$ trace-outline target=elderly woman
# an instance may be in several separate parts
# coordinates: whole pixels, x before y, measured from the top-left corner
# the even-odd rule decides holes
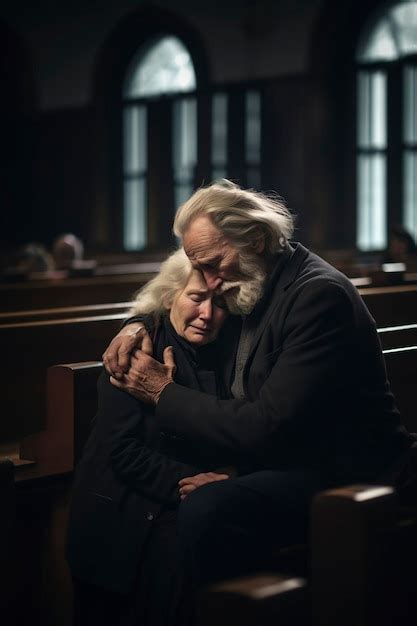
[[[217,467],[214,461],[204,461],[204,451],[189,448],[186,441],[157,431],[153,417],[153,409],[111,384],[104,370],[98,382],[98,412],[76,474],[69,526],[67,555],[74,581],[75,601],[75,624],[91,624],[171,626],[190,623],[192,609],[185,593],[176,540],[176,511],[181,499],[200,484],[227,478],[227,474],[211,471]],[[176,381],[184,386],[214,394],[219,393],[214,366],[216,355],[214,343],[227,313],[222,297],[209,290],[200,272],[193,269],[182,249],[175,252],[162,266],[160,274],[138,293],[133,313],[152,313],[154,356],[161,361],[172,348],[177,366]]]

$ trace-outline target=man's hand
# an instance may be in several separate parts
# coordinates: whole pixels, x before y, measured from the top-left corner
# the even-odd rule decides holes
[[[229,479],[229,475],[220,473],[212,472],[208,472],[206,473],[201,473],[194,476],[184,478],[178,482],[179,487],[179,491],[181,500],[185,499],[190,493],[202,485],[217,481]]]
[[[128,371],[131,364],[131,354],[134,349],[140,349],[148,355],[152,355],[153,351],[153,346],[152,341],[147,332],[143,323],[135,323],[127,324],[113,339],[107,348],[102,357],[104,365],[108,373],[116,379],[121,379],[124,373]]]
[[[121,376],[117,381],[112,375],[110,378],[111,383],[118,388],[127,392],[143,402],[156,405],[163,390],[167,385],[173,382],[173,377],[176,368],[173,353],[172,347],[168,346],[164,351],[163,355],[164,363],[162,364],[140,350],[131,355],[131,365],[127,372]]]

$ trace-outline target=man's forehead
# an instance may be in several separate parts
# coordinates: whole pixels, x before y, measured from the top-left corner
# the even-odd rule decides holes
[[[222,232],[217,228],[207,216],[197,216],[188,226],[185,230],[183,236],[184,247],[186,246],[196,246],[219,242],[224,239]]]

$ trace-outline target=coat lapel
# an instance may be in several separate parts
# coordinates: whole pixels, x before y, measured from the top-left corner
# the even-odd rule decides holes
[[[308,250],[298,243],[294,243],[284,252],[282,257],[280,257],[269,282],[266,287],[266,290],[261,300],[249,317],[248,322],[256,327],[255,332],[246,364],[248,365],[264,331],[272,316],[278,312],[284,299],[283,295],[285,291],[295,280],[299,272],[300,267],[304,261],[308,254]]]

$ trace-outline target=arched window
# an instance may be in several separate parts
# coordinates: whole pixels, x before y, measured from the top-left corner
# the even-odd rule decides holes
[[[374,250],[386,247],[388,229],[391,224],[400,222],[417,238],[417,0],[396,2],[374,17],[363,31],[357,47],[357,137],[356,141],[357,171],[357,245],[361,250]]]
[[[175,209],[190,196],[195,188],[222,177],[229,177],[245,186],[262,188],[264,137],[262,120],[264,96],[262,82],[217,85],[211,83],[204,49],[197,36],[171,14],[149,9],[144,13],[139,13],[119,28],[109,40],[100,66],[103,85],[108,95],[109,111],[118,111],[117,121],[110,124],[112,143],[109,153],[109,166],[114,174],[110,198],[109,221],[114,227],[113,247],[131,251],[164,251],[173,244],[172,226]],[[114,69],[114,80],[109,79],[109,61]]]
[[[194,186],[195,167],[197,162],[197,132],[196,75],[190,54],[180,39],[169,34],[155,39],[139,50],[132,60],[126,72],[123,88],[123,184],[124,223],[123,236],[124,248],[128,250],[138,250],[157,243],[157,229],[148,223],[148,217],[154,210],[158,215],[157,223],[163,219],[161,207],[177,206],[191,194]],[[168,223],[172,223],[172,214],[164,216]]]

